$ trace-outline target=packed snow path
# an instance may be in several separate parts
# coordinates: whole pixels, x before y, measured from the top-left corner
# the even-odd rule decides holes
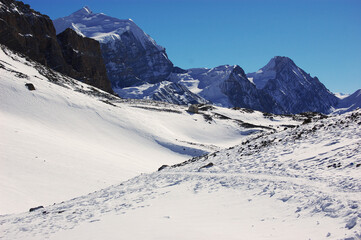
[[[360,152],[361,138],[361,110],[352,113],[331,117],[274,133],[261,133],[256,136],[251,136],[243,144],[202,157],[198,157],[151,174],[144,174],[117,185],[62,203],[40,209],[34,212],[0,217],[1,231],[0,237],[7,239],[189,239],[359,239],[361,235],[360,221],[361,215],[361,156]]]

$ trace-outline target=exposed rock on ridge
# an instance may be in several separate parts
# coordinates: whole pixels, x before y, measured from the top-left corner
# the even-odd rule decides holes
[[[269,63],[258,71],[247,75],[255,84],[257,88],[262,90],[270,95],[278,105],[282,107],[285,113],[299,113],[309,111],[325,113],[330,113],[332,107],[336,106],[338,102],[338,98],[332,93],[319,81],[317,77],[312,77],[294,63],[290,58],[277,56],[271,59]]]
[[[90,85],[95,86],[108,92],[112,92],[111,84],[107,77],[106,69],[101,55],[100,46],[98,42],[92,39],[85,37],[80,36],[73,30],[68,28],[62,33],[57,35],[57,38],[62,50],[62,53],[67,63],[72,66],[75,71],[71,74],[74,78],[79,79],[84,82]]]
[[[245,73],[243,69],[237,65],[234,68],[228,78],[224,82],[220,84],[221,91],[228,96],[230,103],[235,107],[239,107],[252,109],[266,112],[281,113],[282,109],[278,107],[274,100],[266,93],[261,90],[258,90],[247,78]]]
[[[104,68],[100,54],[97,48],[99,48],[99,43],[78,37],[69,32],[62,36],[58,42],[55,29],[51,20],[48,16],[42,14],[30,8],[30,6],[19,1],[9,0],[0,0],[0,43],[1,43],[16,51],[20,52],[30,57],[31,59],[62,73],[74,78],[85,82],[109,92],[112,92],[106,73],[102,68]],[[69,54],[70,47],[76,50],[84,50],[75,54]],[[81,66],[85,63],[87,64],[93,62],[90,67]],[[65,40],[69,40],[72,42],[66,43]],[[91,72],[87,71],[91,68]]]

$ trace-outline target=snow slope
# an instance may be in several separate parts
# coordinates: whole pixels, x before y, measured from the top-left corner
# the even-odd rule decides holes
[[[163,164],[174,164],[185,160],[193,156],[198,156],[237,144],[247,135],[256,131],[270,131],[263,126],[274,126],[292,124],[297,125],[299,121],[284,117],[268,118],[257,112],[245,112],[219,108],[203,111],[199,114],[191,114],[186,111],[188,107],[150,101],[122,100],[97,89],[50,70],[41,65],[26,59],[1,46],[0,51],[0,169],[0,214],[26,211],[31,207],[39,205],[48,205],[88,193],[133,177],[141,173],[154,171]],[[29,91],[24,85],[29,82],[34,84],[36,91]],[[229,118],[220,118],[218,112],[229,115]],[[250,128],[239,120],[255,125]]]
[[[304,124],[294,128],[287,128],[282,131],[260,133],[255,136],[249,136],[242,144],[201,157],[194,158],[186,162],[149,174],[143,174],[127,181],[81,197],[29,213],[1,216],[0,221],[2,231],[0,237],[7,239],[360,239],[361,235],[360,219],[361,193],[361,153],[360,149],[361,141],[361,111],[357,110],[351,113],[327,118],[316,119],[311,116]]]

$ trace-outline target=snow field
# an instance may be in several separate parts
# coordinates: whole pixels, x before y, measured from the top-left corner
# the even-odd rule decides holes
[[[206,121],[202,115],[187,113],[187,106],[181,106],[158,103],[116,100],[109,100],[95,95],[93,88],[57,73],[51,75],[48,71],[2,47],[0,53],[3,66],[0,70],[0,133],[0,180],[0,214],[23,212],[34,206],[51,204],[92,192],[135,176],[141,173],[154,171],[164,164],[170,165],[184,161],[193,156],[197,156],[237,144],[250,132],[242,128],[234,121],[213,119],[211,123]],[[35,85],[36,91],[29,91],[24,85],[29,82]],[[57,85],[51,82],[46,74],[55,77]],[[98,94],[108,95],[99,90]]]

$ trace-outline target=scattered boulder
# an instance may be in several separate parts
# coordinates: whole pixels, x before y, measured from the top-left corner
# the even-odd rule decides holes
[[[213,166],[214,164],[211,162],[209,163],[208,164],[201,167],[198,169],[200,170],[204,168],[209,168]]]
[[[345,227],[345,228],[350,229],[351,229],[356,225],[357,221],[357,217],[354,217],[350,219],[347,223]]]
[[[160,171],[170,166],[167,165],[163,165],[157,170]]]
[[[30,91],[36,90],[34,85],[31,83],[26,83],[25,85],[28,89]]]
[[[29,211],[30,212],[36,211],[37,210],[45,208],[42,206],[37,206],[39,207],[30,208]]]
[[[193,105],[190,105],[187,111],[191,113],[198,113],[198,106],[195,104],[191,104]]]

